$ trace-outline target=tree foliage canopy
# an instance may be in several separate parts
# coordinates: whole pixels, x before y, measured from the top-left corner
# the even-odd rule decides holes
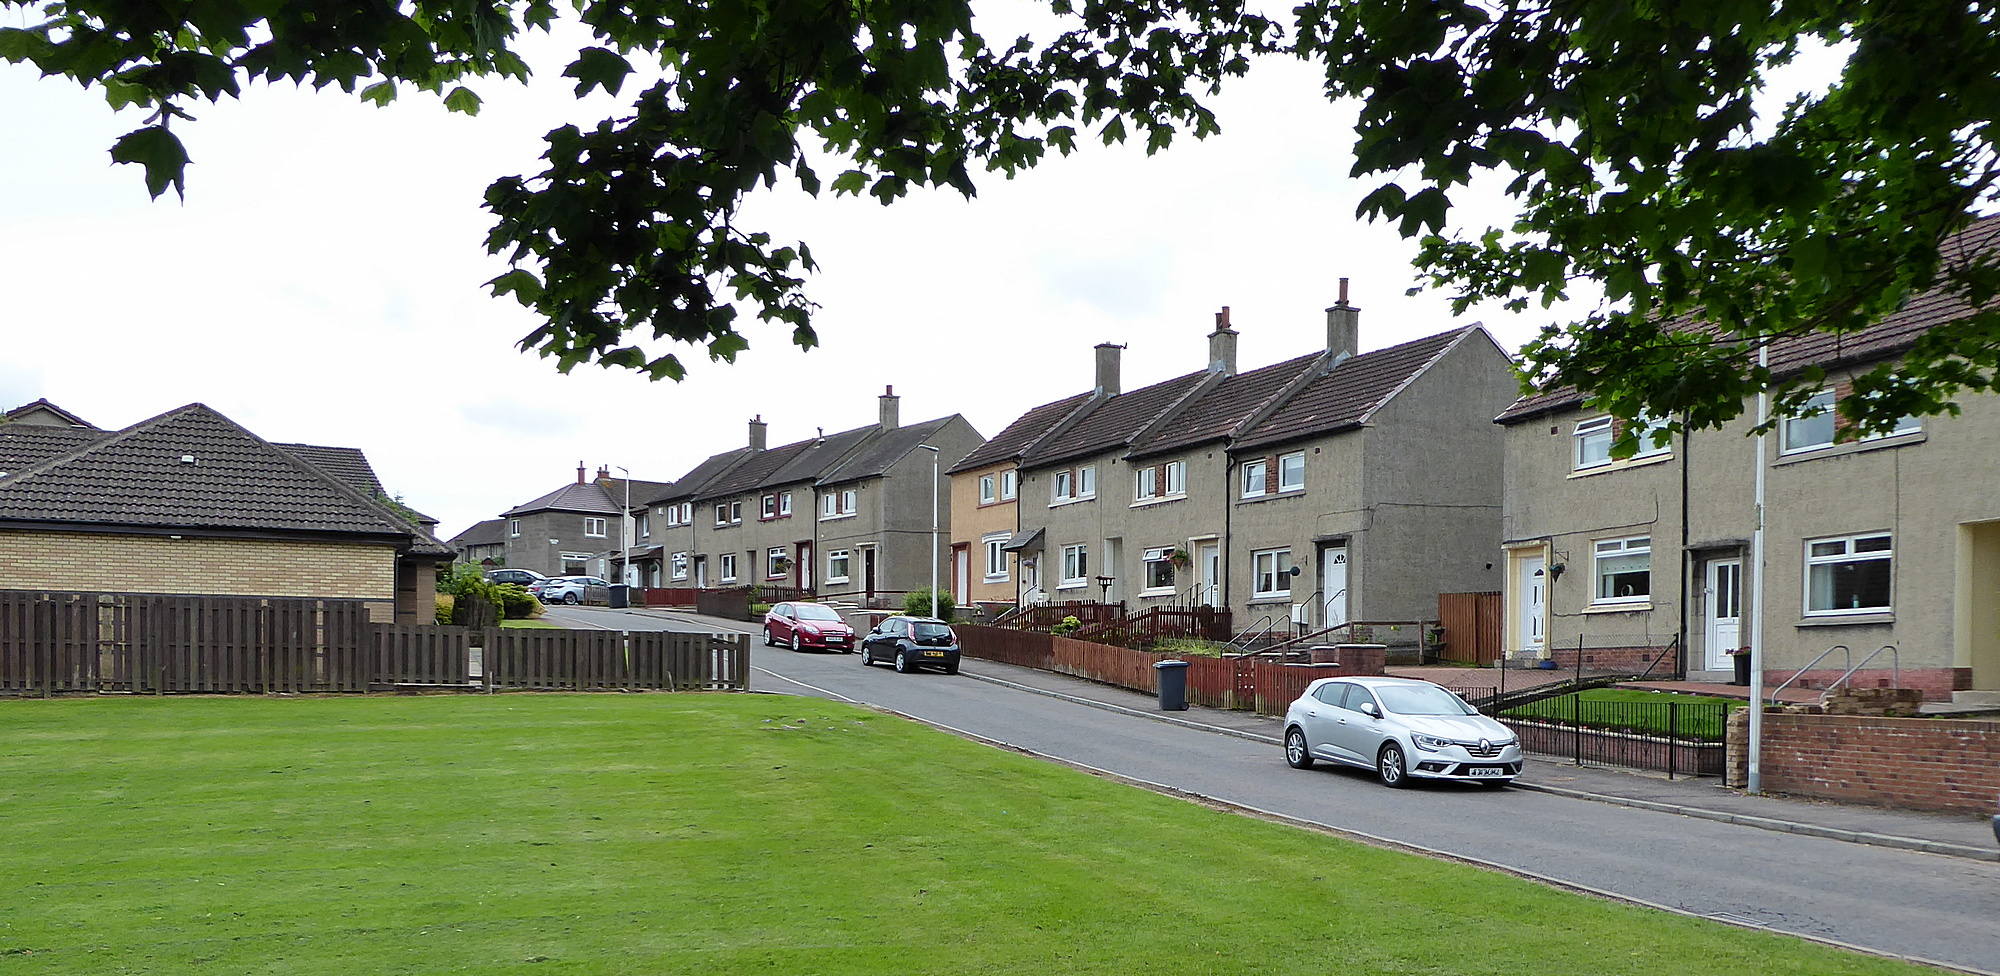
[[[568,368],[590,360],[678,379],[684,363],[627,341],[635,335],[697,343],[725,361],[745,347],[738,307],[816,344],[804,278],[815,266],[809,249],[737,220],[747,196],[777,183],[892,202],[922,186],[973,194],[982,174],[1012,174],[1085,141],[1142,139],[1150,152],[1218,130],[1204,99],[1264,57],[1300,58],[1324,66],[1328,97],[1361,100],[1353,176],[1374,186],[1360,210],[1420,240],[1419,274],[1458,302],[1551,303],[1592,282],[1607,296],[1598,313],[1549,327],[1525,352],[1531,381],[1576,383],[1618,414],[1680,415],[1697,427],[1732,418],[1756,390],[1796,382],[1756,366],[1757,345],[1801,330],[1856,331],[1924,288],[1947,287],[1982,311],[1937,330],[1898,366],[1863,377],[1841,407],[1864,431],[1946,408],[1961,390],[1993,390],[2000,365],[2000,255],[1940,253],[1940,242],[1996,201],[1995,106],[2000,106],[2000,26],[1991,4],[1953,0],[1627,3],[1623,0],[1305,0],[1277,15],[1231,0],[1047,0],[1052,30],[1011,40],[983,37],[967,0],[646,0],[630,3],[481,0],[201,0],[174,6],[111,0],[0,0],[41,18],[33,27],[0,30],[0,56],[101,89],[114,107],[143,106],[153,114],[111,148],[114,161],[139,165],[154,196],[181,187],[188,154],[174,127],[193,103],[237,95],[251,78],[335,86],[382,105],[407,88],[437,94],[452,111],[476,112],[475,80],[527,76],[515,48],[525,31],[574,17],[595,35],[564,72],[579,95],[599,89],[631,99],[620,116],[550,131],[541,173],[496,179],[485,195],[495,220],[487,245],[514,265],[490,285],[535,311],[541,324],[522,341]],[[1762,119],[1752,105],[1768,78],[1811,43],[1850,52],[1839,78]],[[1450,233],[1452,206],[1481,174],[1497,174],[1518,211],[1509,227]],[[1726,339],[1660,327],[1694,313]],[[627,94],[632,77],[659,79]]]

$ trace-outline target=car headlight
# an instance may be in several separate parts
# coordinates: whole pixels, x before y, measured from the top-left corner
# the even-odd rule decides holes
[[[1452,740],[1424,734],[1412,734],[1412,740],[1419,749],[1430,751],[1439,751],[1455,744]]]

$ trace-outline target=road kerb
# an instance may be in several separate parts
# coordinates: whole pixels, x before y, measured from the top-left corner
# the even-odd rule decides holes
[[[2000,862],[2000,851],[1910,837],[1851,830],[1665,802],[1544,785],[1516,779],[1513,788],[1769,830],[1868,845],[1912,850],[1939,855]],[[1037,694],[1076,704],[1273,745],[1282,745],[1281,738],[1171,716],[1026,685],[966,670],[963,675],[1016,690]]]

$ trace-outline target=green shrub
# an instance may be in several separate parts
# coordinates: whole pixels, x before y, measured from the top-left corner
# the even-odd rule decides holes
[[[766,603],[751,603],[748,608],[753,620],[760,619],[770,611],[772,604]]]
[[[1165,638],[1155,643],[1152,648],[1153,652],[1183,657],[1200,657],[1217,658],[1221,656],[1221,646],[1214,642],[1193,638]]]
[[[512,584],[494,586],[495,593],[505,619],[530,619],[540,616],[544,611],[544,606],[524,587]]]
[[[1050,629],[1050,633],[1055,636],[1066,636],[1078,630],[1083,626],[1079,618],[1073,615],[1064,616],[1062,621]]]
[[[904,602],[904,611],[906,615],[927,617],[931,615],[931,592],[928,587],[907,593]],[[936,615],[938,619],[949,622],[955,619],[956,606],[954,596],[947,590],[940,588],[937,592]]]
[[[434,622],[441,625],[447,625],[451,624],[456,599],[452,595],[445,593],[438,593],[435,597],[435,607]]]

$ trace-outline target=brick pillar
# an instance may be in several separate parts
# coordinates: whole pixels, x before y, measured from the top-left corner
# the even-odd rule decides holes
[[[1749,708],[1732,710],[1727,722],[1724,785],[1733,788],[1743,788],[1747,784]]]

